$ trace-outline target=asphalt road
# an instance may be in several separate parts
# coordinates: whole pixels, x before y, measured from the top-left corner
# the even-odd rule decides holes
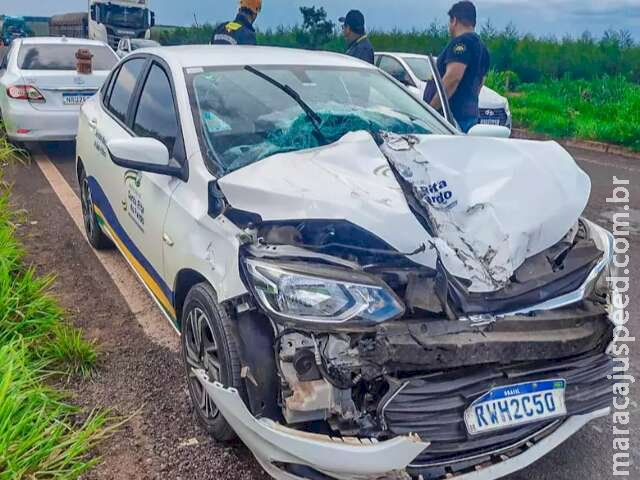
[[[92,315],[110,317],[116,308],[121,319],[131,304],[123,301],[122,288],[118,289],[107,268],[101,268],[83,240],[82,235],[70,220],[39,169],[32,165],[15,167],[10,173],[18,206],[26,210],[31,221],[20,231],[30,253],[28,258],[42,271],[58,274],[56,293],[73,314],[72,318],[98,340],[106,342],[111,361],[129,343],[143,343],[150,339],[165,362],[179,361],[174,349],[159,344],[153,335],[176,335],[148,326],[129,338],[114,338],[83,317],[82,308],[78,306],[77,291],[94,282],[98,283],[95,296],[107,299],[92,306]],[[186,404],[184,386],[172,366],[164,365],[170,372],[156,394],[161,398],[165,391],[179,392],[178,400],[144,397],[152,406],[141,413],[142,428],[130,427],[100,452],[107,457],[106,463],[92,475],[96,478],[189,478],[253,479],[262,477],[249,455],[242,447],[221,448],[211,444],[201,432],[187,425],[187,420],[158,422],[153,419],[157,407],[166,410],[166,417],[181,416]],[[574,149],[570,151],[592,179],[592,193],[586,217],[611,230],[613,215],[623,207],[606,202],[614,190],[613,177],[629,181],[630,247],[630,329],[640,338],[638,311],[640,307],[640,258],[637,253],[640,240],[640,162],[610,155],[593,153]],[[508,480],[570,480],[579,479],[598,480],[612,478],[613,434],[612,418],[607,418],[592,423],[549,455],[524,471],[511,476]],[[100,401],[123,414],[130,414],[141,400],[139,387],[130,387],[127,383],[112,385],[122,391],[109,396],[110,381],[123,381],[121,376],[111,379],[108,361],[95,380],[96,384],[104,383]],[[77,187],[74,177],[73,144],[48,144],[43,150],[77,195]],[[635,385],[631,391],[631,453],[636,456],[639,448],[639,392]],[[640,380],[640,345],[631,344],[631,373]],[[128,448],[117,447],[124,435],[137,437]],[[79,386],[79,399],[89,405],[93,399],[84,395],[90,388]],[[640,479],[640,465],[634,461],[628,478]],[[66,262],[58,259],[71,253],[73,257],[73,268],[65,268]],[[90,277],[78,285],[77,272],[91,271]],[[176,460],[172,457],[182,449],[186,451],[183,459]],[[117,324],[119,329],[136,320],[129,318]],[[139,290],[123,290],[137,296]],[[103,302],[111,305],[106,311]]]

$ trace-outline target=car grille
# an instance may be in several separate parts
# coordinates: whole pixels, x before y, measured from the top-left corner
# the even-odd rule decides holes
[[[114,35],[110,34],[108,34],[108,42],[109,46],[115,50],[118,46],[121,39],[118,37]]]
[[[506,126],[508,121],[508,117],[505,109],[480,109],[480,123],[485,124],[490,124],[497,125]]]
[[[565,397],[568,415],[586,414],[608,407],[612,398],[612,381],[606,378],[613,372],[613,359],[605,354],[590,354],[563,361],[540,362],[504,367],[484,367],[473,370],[461,369],[454,372],[443,372],[398,383],[397,388],[392,388],[381,403],[380,415],[389,431],[395,435],[417,434],[431,444],[410,466],[415,469],[440,469],[442,475],[456,471],[454,464],[459,464],[466,468],[486,461],[493,455],[517,446],[545,433],[550,433],[562,423],[557,419],[472,437],[468,436],[464,420],[464,412],[479,396],[496,387],[548,379],[565,379],[567,383]],[[429,474],[425,474],[423,478],[436,478]]]

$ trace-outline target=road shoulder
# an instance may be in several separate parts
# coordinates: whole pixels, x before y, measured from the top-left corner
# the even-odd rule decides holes
[[[179,355],[175,350],[153,342],[138,323],[135,316],[37,166],[33,163],[9,167],[6,180],[13,184],[12,202],[16,208],[24,210],[25,216],[17,231],[27,251],[26,263],[34,266],[40,274],[56,274],[53,292],[67,311],[71,322],[87,331],[87,337],[96,341],[102,353],[99,371],[90,381],[74,381],[69,385],[75,403],[89,410],[96,407],[109,408],[115,415],[132,418],[118,434],[99,447],[96,453],[105,461],[84,479],[130,480],[156,478],[223,479],[256,479],[265,477],[245,449],[225,447],[214,444],[194,423]]]

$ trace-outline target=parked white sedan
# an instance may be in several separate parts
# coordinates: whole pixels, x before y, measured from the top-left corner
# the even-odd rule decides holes
[[[432,79],[427,56],[418,54],[385,52],[379,52],[375,54],[376,65],[405,85],[409,91],[421,99],[428,81]],[[499,125],[512,129],[512,117],[508,100],[490,88],[484,86],[481,90],[479,99],[480,123],[491,125]]]
[[[203,427],[220,442],[240,437],[271,476],[280,479],[496,479],[525,467],[563,442],[591,420],[609,414],[613,360],[605,350],[613,338],[613,324],[607,315],[613,287],[607,280],[613,252],[612,235],[581,217],[590,194],[590,179],[557,143],[477,137],[503,128],[479,125],[463,136],[381,70],[341,54],[258,47],[187,46],[145,50],[123,58],[98,94],[82,106],[77,143],[77,171],[87,236],[94,248],[118,247],[182,338],[182,356],[195,413]]]
[[[76,137],[80,106],[101,87],[109,72],[117,62],[118,58],[111,48],[102,42],[80,39],[49,37],[15,39],[0,66],[0,111],[9,140],[22,142],[43,141],[72,140]],[[88,49],[93,56],[92,61],[93,71],[89,74],[81,74],[77,72],[76,52],[80,49]]]
[[[120,58],[122,58],[131,53],[135,51],[143,48],[147,48],[160,47],[161,45],[156,41],[148,39],[138,39],[126,37],[120,40],[116,53]]]

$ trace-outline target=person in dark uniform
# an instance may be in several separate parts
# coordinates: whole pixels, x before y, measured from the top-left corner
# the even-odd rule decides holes
[[[253,25],[262,8],[262,0],[240,0],[240,7],[235,20],[223,23],[216,27],[212,36],[211,44],[216,45],[257,45],[256,32]]]
[[[342,17],[338,20],[343,24],[343,34],[348,44],[346,54],[353,57],[358,58],[371,64],[375,64],[374,54],[374,50],[366,34],[365,27],[365,19],[363,14],[358,10],[350,10],[346,17]]]
[[[442,78],[445,90],[449,100],[452,113],[462,131],[466,133],[479,122],[479,95],[490,67],[490,56],[488,50],[475,30],[477,14],[474,4],[470,1],[461,1],[453,5],[448,13],[450,18],[449,29],[452,39],[448,45],[438,57],[437,67]],[[425,100],[438,110],[442,107],[433,82],[429,82],[424,95]]]

